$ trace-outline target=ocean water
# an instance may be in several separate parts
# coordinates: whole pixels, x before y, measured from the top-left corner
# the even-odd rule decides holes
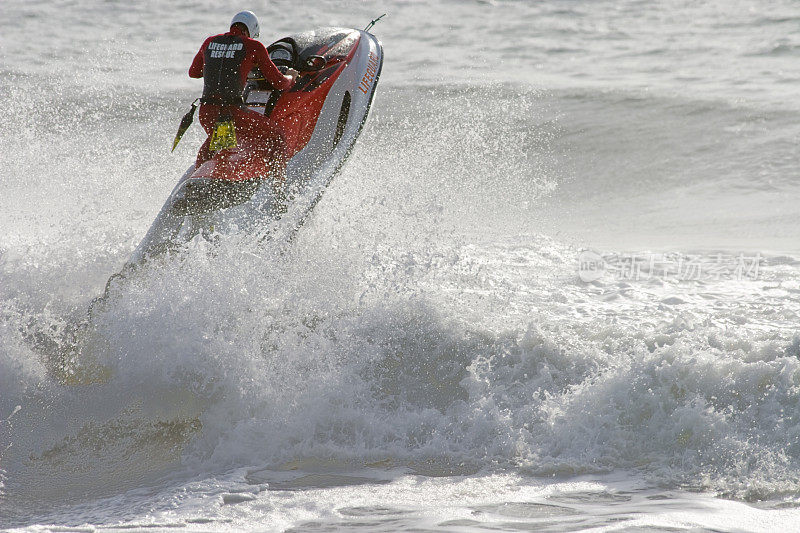
[[[203,139],[194,126],[173,155],[168,152],[178,121],[201,86],[185,74],[198,45],[240,9],[215,2],[4,2],[0,9],[0,321],[0,528],[27,531],[163,530],[368,531],[796,531],[800,529],[800,165],[799,8],[793,1],[481,1],[255,2],[264,42],[321,24],[360,27],[386,11],[375,29],[386,58],[371,118],[354,153],[290,248],[282,252],[243,235],[193,243],[182,257],[155,265],[118,285],[87,331],[76,329],[90,304],[136,246]],[[78,352],[100,383],[62,375],[60,364]]]

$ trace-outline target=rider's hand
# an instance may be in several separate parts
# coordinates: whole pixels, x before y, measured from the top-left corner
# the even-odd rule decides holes
[[[290,68],[286,71],[285,75],[291,78],[292,82],[294,82],[299,75],[299,72],[294,69]]]

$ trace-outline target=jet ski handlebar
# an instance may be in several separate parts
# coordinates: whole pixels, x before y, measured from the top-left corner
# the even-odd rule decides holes
[[[323,56],[317,55],[309,55],[304,57],[300,57],[296,41],[290,37],[286,37],[270,45],[267,50],[273,63],[284,73],[287,68],[292,68],[301,71],[317,71],[322,69],[326,64],[326,60]]]

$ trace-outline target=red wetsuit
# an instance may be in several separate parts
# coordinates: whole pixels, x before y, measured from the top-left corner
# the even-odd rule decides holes
[[[196,163],[198,167],[211,157],[208,147],[219,114],[223,111],[230,113],[234,120],[237,138],[246,137],[256,139],[270,145],[279,171],[285,167],[285,143],[282,131],[272,120],[258,113],[247,110],[241,104],[225,105],[216,105],[204,102],[200,107],[199,116],[200,123],[209,136],[199,151]],[[275,90],[287,90],[294,83],[282,75],[270,58],[264,44],[246,36],[238,27],[234,26],[229,32],[207,38],[196,55],[189,70],[189,76],[193,78],[203,78],[210,43],[226,39],[236,38],[235,42],[243,42],[243,49],[239,71],[239,80],[241,88],[245,86],[248,74],[256,65]],[[282,176],[280,171],[276,176]],[[241,90],[237,96],[241,97]]]

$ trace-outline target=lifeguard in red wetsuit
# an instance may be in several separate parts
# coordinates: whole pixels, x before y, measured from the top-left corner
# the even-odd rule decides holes
[[[259,34],[259,24],[255,14],[244,10],[233,17],[229,32],[208,37],[196,55],[189,70],[190,78],[204,78],[204,88],[199,115],[201,124],[209,136],[199,151],[196,164],[197,168],[210,158],[209,144],[219,119],[229,117],[233,119],[237,138],[258,139],[268,146],[275,180],[282,181],[285,176],[285,142],[280,128],[268,118],[245,108],[242,97],[248,74],[256,65],[275,90],[287,90],[293,85],[298,73],[291,68],[284,76],[271,60],[264,45],[255,39]]]

